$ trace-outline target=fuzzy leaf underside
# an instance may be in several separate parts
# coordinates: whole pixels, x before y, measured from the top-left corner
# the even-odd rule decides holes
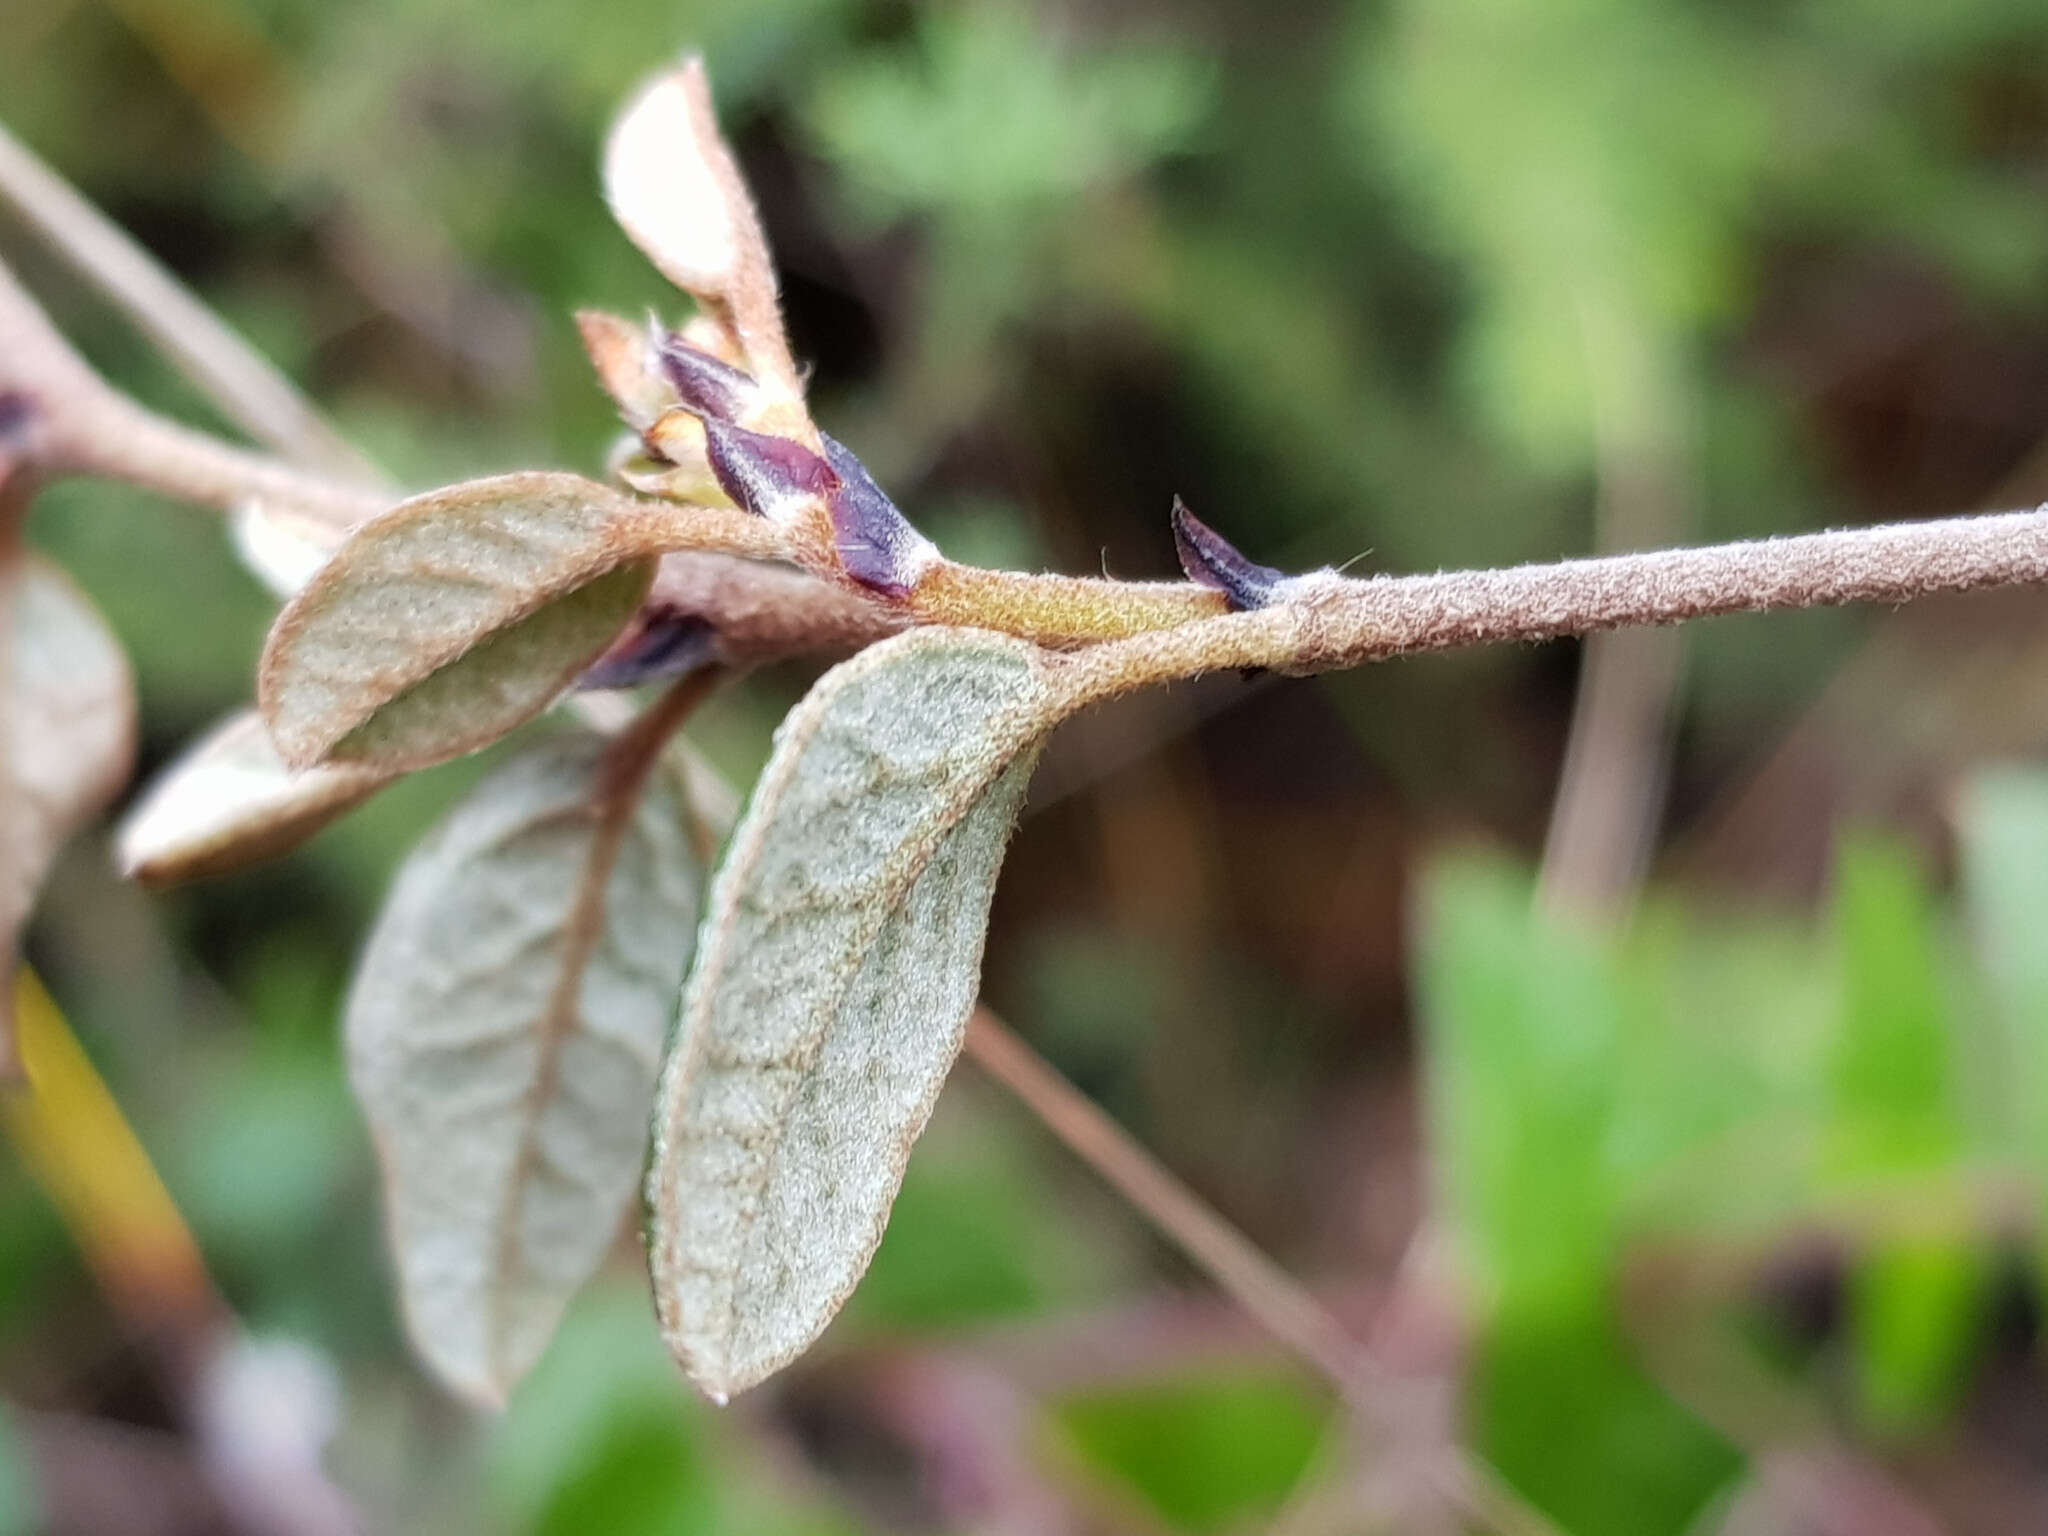
[[[471,482],[414,498],[357,528],[280,615],[266,644],[259,672],[259,702],[281,757],[294,768],[335,757],[396,772],[421,767],[488,743],[541,710],[614,638],[645,596],[667,528],[648,505],[572,475],[530,471]]]
[[[277,754],[260,715],[246,710],[227,719],[158,776],[123,822],[116,842],[120,866],[127,876],[156,887],[222,873],[289,851],[390,781],[386,775],[354,766],[325,764],[297,773],[287,768]]]
[[[601,791],[602,738],[580,733],[539,743],[479,785],[408,858],[372,935],[349,1002],[345,1026],[351,1077],[379,1145],[405,1312],[419,1350],[450,1385],[479,1401],[498,1402],[541,1353],[565,1305],[616,1240],[639,1180],[659,1059],[698,917],[702,888],[678,766],[665,758],[608,832]]]
[[[1030,645],[978,631],[921,630],[878,644],[827,675],[778,731],[776,749],[716,879],[678,1033],[659,1091],[649,1185],[651,1266],[663,1336],[699,1387],[720,1400],[757,1382],[805,1350],[843,1305],[878,1245],[909,1154],[960,1046],[975,995],[994,881],[1042,739],[1057,713]]]
[[[469,650],[389,700],[339,740],[327,753],[326,762],[395,774],[424,767],[485,747],[545,711],[619,635],[650,591],[656,563],[643,561],[607,572],[532,614],[485,637]]]

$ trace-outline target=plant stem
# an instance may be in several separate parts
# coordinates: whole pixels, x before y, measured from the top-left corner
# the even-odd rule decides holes
[[[21,418],[0,434],[19,442],[18,453],[47,475],[82,474],[125,481],[188,502],[229,510],[250,499],[284,502],[340,530],[383,509],[392,500],[387,494],[324,474],[301,471],[266,455],[237,448],[151,412],[106,385],[61,336],[4,265],[0,268],[0,414]]]
[[[148,252],[0,126],[0,197],[178,364],[235,425],[282,456],[342,479],[375,484],[378,472],[304,400],[292,383],[177,281]]]
[[[1501,642],[1531,642],[1638,625],[1661,625],[1728,613],[1773,611],[1865,601],[1899,603],[1938,593],[2048,581],[2048,508],[1489,570],[1353,580],[1319,572],[1285,583],[1275,605],[1098,646],[1061,662],[1069,702],[1075,706],[1211,671],[1254,668],[1306,674],[1349,667],[1403,654]]]
[[[1229,1224],[984,1007],[970,1019],[964,1052],[986,1073],[1014,1094],[1060,1141],[1092,1167],[1281,1343],[1335,1382],[1347,1386],[1372,1369],[1362,1347],[1328,1310],[1245,1236]]]
[[[1396,1433],[1404,1384],[1386,1371],[1340,1321],[1297,1281],[1199,1197],[984,1006],[978,1006],[969,1021],[964,1053],[1008,1091],[1062,1143],[1123,1196],[1139,1214],[1278,1341],[1331,1381],[1348,1405]],[[1487,1468],[1453,1445],[1434,1448],[1420,1474],[1464,1518],[1506,1536],[1559,1536],[1552,1525]]]
[[[947,562],[928,570],[906,601],[911,611],[921,622],[989,628],[1029,638],[1043,645],[1060,646],[1125,638],[1221,615],[1227,610],[1222,594],[1190,583],[1133,582],[984,569]]]
[[[1868,601],[1901,603],[1935,593],[2048,580],[2048,512],[2034,511],[1844,530],[1785,538],[1482,571],[1354,580],[1319,572],[1282,583],[1273,607],[1176,623],[1214,604],[1214,595],[1193,587],[1131,587],[1138,604],[1082,632],[1124,634],[1141,622],[1172,626],[1099,644],[1061,663],[1074,705],[1209,671],[1255,668],[1301,674],[1352,666],[1405,653],[1507,641],[1529,641],[1722,614]],[[42,471],[108,475],[213,507],[272,497],[344,527],[386,505],[384,496],[224,444],[146,411],[100,382],[0,265],[0,407],[28,418],[5,429],[10,447]],[[959,624],[1044,630],[1049,619],[1012,609],[1026,586],[1051,594],[1069,636],[1097,599],[1123,610],[1120,584],[991,573],[933,593],[934,616]]]
[[[303,471],[279,460],[236,447],[158,415],[112,392],[88,421],[87,433],[65,431],[50,463],[55,470],[117,480],[197,505],[231,512],[246,502],[275,502],[314,518],[338,534],[393,505],[394,495]]]

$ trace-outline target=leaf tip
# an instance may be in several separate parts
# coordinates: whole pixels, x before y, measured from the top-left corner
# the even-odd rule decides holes
[[[617,117],[604,147],[602,173],[607,201],[617,222],[659,271],[679,287],[693,293],[716,295],[728,287],[740,258],[740,244],[715,155],[722,157],[722,147],[702,141],[710,116],[708,86],[700,57],[692,56],[643,85]]]
[[[613,400],[627,424],[643,433],[673,401],[657,361],[658,337],[651,338],[641,327],[608,312],[584,308],[574,315],[579,338],[602,388]]]

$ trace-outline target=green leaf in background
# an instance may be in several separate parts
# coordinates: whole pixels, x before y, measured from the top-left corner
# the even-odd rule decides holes
[[[1989,981],[1996,1027],[1994,1077],[2003,1090],[1997,1130],[2034,1190],[2036,1216],[2034,1279],[2037,1295],[2048,1289],[2048,1195],[2048,938],[2048,775],[2037,769],[2009,768],[1979,773],[1965,788],[1957,807],[1962,885],[1974,948]]]
[[[1627,1231],[1631,1240],[1687,1240],[1712,1232],[1746,1242],[1810,1210],[1813,1197],[1815,1083],[1821,1076],[1837,1030],[1838,990],[1827,951],[1806,926],[1775,915],[1734,917],[1652,891],[1633,914],[1619,959],[1630,990],[1647,1004],[1624,1042],[1611,1158],[1625,1186]]]
[[[601,1531],[610,1536],[663,1536],[679,1530],[715,1530],[716,1505],[702,1453],[686,1423],[667,1407],[651,1406],[639,1412],[614,1412],[589,1457],[560,1483],[533,1529],[537,1536],[578,1536]]]
[[[571,1304],[560,1325],[561,1347],[543,1356],[491,1429],[484,1452],[494,1502],[524,1530],[539,1530],[577,1509],[580,1487],[588,1494],[590,1470],[623,1454],[610,1446],[615,1434],[634,1442],[650,1417],[665,1417],[670,1430],[669,1452],[682,1475],[653,1480],[646,1488],[646,1506],[666,1514],[671,1529],[696,1527],[704,1512],[709,1477],[703,1445],[707,1418],[660,1348],[642,1289],[629,1276],[593,1283]]]
[[[1411,0],[1390,7],[1386,26],[1363,29],[1350,92],[1377,156],[1391,162],[1471,275],[1478,303],[1467,341],[1467,373],[1480,401],[1500,427],[1541,462],[1574,469],[1593,452],[1595,423],[1630,445],[1664,424],[1638,415],[1656,410],[1699,325],[1725,309],[1736,293],[1739,216],[1772,156],[1764,90],[1740,33],[1715,11],[1610,0],[1503,7],[1486,0]]]
[[[1073,1210],[1043,1156],[1016,1138],[1007,1106],[948,1093],[923,1139],[924,1155],[911,1159],[881,1245],[849,1308],[849,1318],[893,1331],[920,1335],[1099,1299],[1108,1291],[1098,1233],[1075,1223]]]
[[[1839,851],[1832,912],[1843,988],[1840,1026],[1828,1070],[1829,1166],[1843,1180],[1940,1168],[1954,1156],[1963,1140],[1953,1031],[1943,996],[1931,893],[1910,855],[1893,845],[1851,840]]]
[[[1595,942],[1538,921],[1528,878],[1498,862],[1463,859],[1440,864],[1430,875],[1421,907],[1417,960],[1430,1106],[1430,1142],[1447,1215],[1473,1263],[1481,1292],[1504,1306],[1525,1306],[1535,1299],[1583,1297],[1601,1285],[1613,1244],[1617,1194],[1607,1151],[1626,1008],[1610,959]]]
[[[1735,1454],[1659,1390],[1632,1361],[1609,1302],[1623,1200],[1636,1169],[1615,1155],[1629,1045],[1655,1036],[1615,954],[1601,941],[1549,922],[1536,911],[1528,876],[1499,862],[1467,858],[1440,863],[1430,875],[1421,909],[1418,959],[1430,1095],[1430,1146],[1448,1213],[1486,1301],[1467,1409],[1477,1447],[1516,1485],[1578,1536],[1642,1536],[1684,1530],[1735,1467]]]
[[[880,215],[939,212],[980,220],[1068,197],[1097,182],[1122,175],[1183,142],[1207,105],[1210,84],[1199,54],[1160,44],[1069,53],[1052,44],[1043,28],[1022,5],[984,4],[929,9],[917,15],[918,57],[864,57],[844,65],[820,84],[805,116],[814,135]]]
[[[2014,768],[1981,773],[1970,781],[1960,799],[1958,821],[1962,886],[1974,949],[1989,980],[1999,1023],[1995,1078],[2004,1088],[2001,1129],[2048,1202],[2048,772]]]
[[[1059,1404],[1053,1415],[1081,1462],[1130,1496],[1134,1494],[1163,1523],[1176,1532],[1205,1533],[1253,1525],[1275,1514],[1310,1468],[1331,1408],[1296,1377],[1268,1372],[1199,1375],[1077,1395]]]
[[[659,1346],[642,1282],[627,1276],[591,1285],[570,1308],[561,1325],[562,1346],[544,1357],[490,1429],[484,1456],[491,1494],[505,1525],[523,1536],[679,1536],[716,1532],[720,1536],[817,1536],[852,1530],[850,1523],[760,1462],[745,1431],[704,1410]]]
[[[1855,1353],[1857,1405],[1867,1427],[1880,1434],[1898,1436],[1933,1430],[1954,1408],[1967,1382],[1967,1372],[1982,1341],[1984,1320],[1995,1271],[1991,1256],[1970,1235],[1937,1235],[1925,1238],[1891,1238],[1854,1265],[1848,1281],[1849,1328]]]
[[[1742,1468],[1737,1452],[1667,1397],[1642,1371],[1610,1315],[1597,1303],[1579,1308],[1530,1309],[1500,1316],[1484,1335],[1472,1365],[1466,1418],[1475,1444],[1502,1475],[1574,1536],[1672,1536],[1691,1529],[1705,1506]]]
[[[1873,1430],[1898,1434],[1932,1425],[1953,1402],[1979,1339],[1988,1266],[1956,1212],[1967,1207],[1941,1194],[1959,1174],[1966,1145],[1957,1031],[1947,1003],[1931,893],[1911,856],[1894,845],[1851,840],[1837,856],[1833,919],[1841,969],[1842,1009],[1827,1080],[1824,1168],[1832,1182],[1856,1195],[1886,1192],[1888,1205],[1907,1198],[1935,1212],[1932,1232],[1882,1236],[1856,1262],[1849,1281],[1849,1331],[1859,1411]]]

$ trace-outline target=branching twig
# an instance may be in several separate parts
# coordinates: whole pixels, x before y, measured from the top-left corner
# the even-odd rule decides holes
[[[1081,703],[1208,671],[1249,668],[1304,673],[1353,666],[1406,653],[1506,641],[1530,641],[1721,614],[1868,601],[1901,602],[1939,592],[2048,580],[2048,512],[1952,519],[1496,570],[1356,580],[1321,574],[1294,579],[1272,607],[1186,623],[1084,650],[1069,663],[1075,698]],[[5,270],[0,267],[0,402],[29,418],[15,433],[31,461],[46,472],[106,475],[219,508],[270,497],[344,525],[381,508],[385,498],[227,445],[148,412],[106,386],[71,350]],[[813,636],[785,601],[777,601],[777,645],[790,649],[841,650],[850,636],[846,603],[832,605],[829,637]],[[871,620],[877,634],[904,620],[882,608]],[[754,624],[771,605],[747,601]],[[822,613],[826,583],[813,587]]]
[[[89,475],[132,483],[184,501],[228,511],[249,500],[285,503],[334,527],[337,532],[390,504],[389,495],[323,475],[299,471],[273,458],[232,446],[149,411],[107,385],[59,334],[5,266],[0,263],[0,413],[18,418],[14,431],[20,453],[46,475]]]
[[[0,450],[44,479],[69,474],[119,479],[194,504],[232,511],[251,501],[289,507],[336,544],[350,526],[389,507],[390,495],[227,444],[148,411],[106,384],[50,324],[38,306],[0,262]],[[708,553],[684,552],[665,557],[649,606],[662,617],[701,623],[716,637],[719,659],[742,667],[796,654],[834,654],[856,649],[904,627],[905,617],[885,606],[787,567]]]
[[[964,1051],[981,1069],[1011,1092],[1071,1150],[1080,1156],[1278,1340],[1313,1367],[1347,1389],[1377,1372],[1361,1346],[1337,1319],[1255,1245],[1193,1193],[984,1007],[971,1019]]]
[[[150,254],[0,126],[0,196],[65,259],[92,282],[188,373],[239,428],[283,457],[341,479],[373,484],[380,478],[371,464],[308,405],[289,381],[159,265]]]
[[[1369,1421],[1397,1435],[1404,1428],[1398,1411],[1404,1387],[1334,1315],[1251,1241],[1234,1228],[984,1007],[978,1007],[969,1023],[964,1054],[1014,1095],[1058,1140],[1099,1174],[1152,1225],[1277,1340],[1333,1383],[1345,1401]],[[1487,1468],[1452,1445],[1439,1450],[1417,1473],[1463,1516],[1505,1536],[1557,1536],[1552,1526]]]

